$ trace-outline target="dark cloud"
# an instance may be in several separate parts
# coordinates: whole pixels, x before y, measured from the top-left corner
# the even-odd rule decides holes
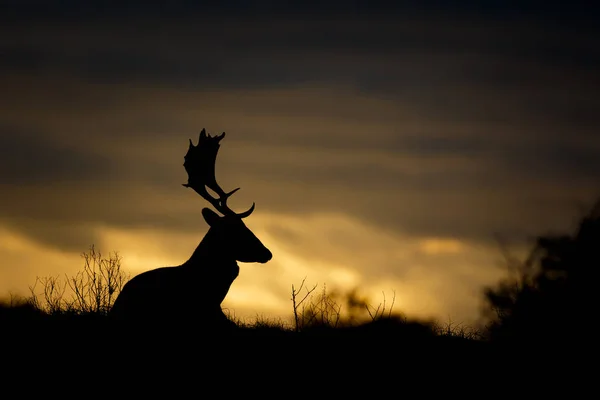
[[[22,214],[14,217],[2,215],[0,219],[5,227],[7,227],[16,233],[23,234],[29,239],[37,243],[67,252],[79,253],[88,248],[91,244],[100,243],[100,237],[92,224],[87,224],[83,221],[48,218],[49,219],[33,218]]]
[[[69,24],[23,24],[6,27],[5,39],[0,42],[4,70],[18,68],[53,74],[62,73],[106,83],[168,84],[182,87],[209,88],[256,87],[339,82],[356,85],[366,90],[403,89],[411,92],[446,84],[468,82],[474,84],[521,85],[537,78],[543,68],[585,68],[591,72],[598,66],[598,57],[594,40],[581,33],[547,21],[515,20],[508,30],[503,22],[492,18],[484,24],[466,15],[454,21],[449,17],[400,14],[348,16],[338,18],[276,17],[267,14],[257,18],[228,18],[222,15],[212,18],[209,12],[199,17],[188,11],[176,19],[152,17],[152,7],[145,7],[137,18],[117,18],[126,8],[107,8],[115,14],[104,19],[76,20]]]
[[[329,16],[355,14],[416,13],[452,14],[489,15],[500,18],[525,15],[529,17],[587,17],[599,8],[590,2],[574,1],[564,4],[533,2],[509,2],[497,0],[491,0],[484,2],[469,0],[455,1],[451,3],[434,0],[425,0],[414,3],[381,1],[350,2],[339,0],[324,2],[311,0],[292,2],[282,2],[274,0],[230,1],[225,4],[221,2],[200,2],[189,0],[182,0],[174,2],[158,2],[150,3],[138,0],[124,2],[118,1],[88,1],[83,3],[75,0],[64,0],[58,3],[48,3],[35,0],[4,0],[3,4],[9,15],[46,17],[81,18],[99,16],[106,17],[124,15],[130,17],[154,15],[169,17],[193,14],[224,15],[253,15],[303,13]]]
[[[46,185],[67,182],[75,184],[109,179],[116,174],[111,167],[111,161],[109,156],[95,153],[82,148],[71,148],[62,146],[54,142],[51,136],[40,132],[23,131],[20,127],[0,126],[0,185]]]

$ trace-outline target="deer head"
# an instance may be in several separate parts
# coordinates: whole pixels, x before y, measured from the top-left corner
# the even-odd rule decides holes
[[[220,135],[212,136],[202,129],[196,146],[190,138],[189,147],[184,159],[184,166],[188,174],[188,182],[182,186],[191,188],[212,205],[223,216],[220,216],[209,208],[204,208],[201,213],[210,228],[208,236],[215,238],[212,247],[225,254],[220,255],[233,257],[236,261],[265,263],[272,258],[272,254],[250,230],[242,220],[252,214],[255,208],[254,202],[248,210],[241,213],[237,213],[230,209],[227,203],[228,198],[240,189],[239,187],[228,192],[224,191],[216,181],[215,172],[216,157],[220,146],[219,142],[225,137],[225,131]],[[217,194],[218,198],[213,197],[207,190],[208,187]]]

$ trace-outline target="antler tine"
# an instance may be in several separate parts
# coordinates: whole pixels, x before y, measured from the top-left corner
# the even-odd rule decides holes
[[[192,188],[202,197],[211,203],[215,209],[225,215],[236,215],[243,218],[251,214],[254,209],[254,203],[248,211],[238,214],[231,210],[227,204],[227,199],[241,188],[239,187],[229,192],[225,192],[218,184],[215,177],[215,167],[218,150],[220,146],[219,142],[225,137],[225,131],[220,135],[215,136],[207,135],[205,129],[201,130],[199,137],[198,145],[194,146],[190,138],[190,146],[185,157],[184,167],[188,173],[188,183],[182,186]],[[220,198],[215,198],[208,193],[207,187],[216,192]]]

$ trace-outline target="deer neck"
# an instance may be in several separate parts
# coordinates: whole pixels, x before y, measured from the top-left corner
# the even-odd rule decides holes
[[[193,266],[191,265],[212,264],[216,263],[221,264],[236,264],[235,257],[231,256],[223,239],[223,238],[211,229],[210,229],[199,244],[190,258],[184,265]]]

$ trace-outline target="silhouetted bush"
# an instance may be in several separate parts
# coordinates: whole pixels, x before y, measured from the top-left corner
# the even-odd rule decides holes
[[[517,274],[500,282],[494,287],[490,287],[485,290],[486,310],[493,313],[488,332],[491,340],[544,345],[551,343],[552,346],[572,344],[575,339],[580,342],[592,333],[592,298],[596,288],[593,273],[600,265],[600,201],[598,201],[587,214],[583,216],[573,234],[551,235],[543,235],[538,237],[528,259],[518,264]]]
[[[65,275],[64,281],[58,277],[37,277],[34,285],[30,287],[31,296],[26,300],[28,304],[49,315],[84,315],[93,314],[103,316],[107,315],[115,300],[128,278],[128,274],[121,269],[121,258],[115,251],[106,258],[92,245],[87,252],[81,254],[84,261],[83,269],[72,276]],[[67,289],[71,295],[66,297]]]
[[[309,289],[305,284],[305,278],[298,289],[292,284],[292,302],[294,322],[294,330],[298,332],[311,328],[325,327],[329,328],[346,327],[354,326],[387,318],[405,318],[399,314],[393,311],[395,300],[395,292],[392,297],[390,305],[388,303],[384,292],[383,301],[376,307],[372,306],[367,298],[359,294],[357,288],[345,293],[338,291],[328,291],[327,286],[323,285],[321,291],[316,291],[318,284]]]

